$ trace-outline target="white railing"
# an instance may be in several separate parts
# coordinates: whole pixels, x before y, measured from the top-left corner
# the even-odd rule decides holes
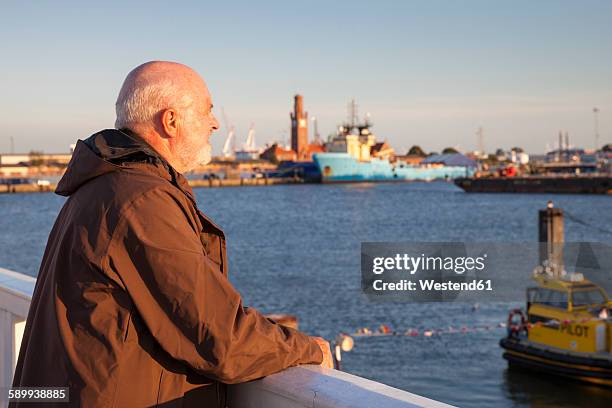
[[[391,408],[430,407],[435,408],[452,407],[446,404],[413,394],[373,381],[337,370],[325,369],[318,366],[306,365],[291,368],[257,381],[230,386],[229,391],[229,407],[252,408],[350,408]]]
[[[36,279],[27,275],[0,268],[0,388],[10,386],[18,355],[26,319],[31,299],[36,281]]]
[[[380,407],[388,408],[429,407],[451,407],[446,404],[400,390],[380,383],[339,371],[309,365],[291,368],[257,381],[229,386],[229,407],[234,408],[330,408],[349,407],[353,408]],[[0,389],[10,386],[18,355],[28,310],[36,281],[35,278],[16,272],[0,268]]]

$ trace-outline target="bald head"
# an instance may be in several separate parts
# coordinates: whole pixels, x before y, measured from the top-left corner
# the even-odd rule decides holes
[[[138,66],[128,74],[121,88],[116,104],[116,111],[117,117],[115,125],[117,129],[138,125],[150,124],[155,119],[155,115],[164,109],[171,107],[178,108],[189,108],[199,98],[209,97],[207,88],[201,77],[191,68],[179,63],[159,61],[152,61]]]
[[[142,137],[176,168],[183,173],[204,162],[210,160],[210,145],[208,141],[210,134],[219,127],[212,113],[212,104],[210,94],[204,81],[193,69],[180,63],[160,61],[152,61],[138,66],[128,74],[121,88],[116,104],[116,120],[115,125],[116,129],[128,128]]]

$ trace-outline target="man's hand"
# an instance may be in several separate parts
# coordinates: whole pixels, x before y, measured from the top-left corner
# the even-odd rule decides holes
[[[320,365],[325,368],[329,368],[334,369],[334,364],[329,342],[324,339],[320,337],[312,337],[318,344],[322,352],[323,356],[323,360]]]

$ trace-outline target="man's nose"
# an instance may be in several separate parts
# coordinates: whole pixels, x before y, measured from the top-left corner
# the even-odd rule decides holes
[[[215,131],[219,129],[219,123],[213,113],[213,120],[212,125],[213,131]]]

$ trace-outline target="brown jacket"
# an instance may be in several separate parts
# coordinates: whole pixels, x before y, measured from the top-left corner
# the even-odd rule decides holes
[[[138,137],[128,131],[105,130],[77,144],[73,157],[55,192],[68,197],[50,234],[42,262],[27,321],[14,379],[13,386],[48,386],[69,387],[71,406],[122,407],[217,407],[219,383],[238,383],[262,377],[296,364],[322,362],[322,354],[316,342],[300,332],[275,324],[253,309],[243,307],[240,295],[227,279],[226,245],[223,232],[198,210],[193,194],[185,179]]]

